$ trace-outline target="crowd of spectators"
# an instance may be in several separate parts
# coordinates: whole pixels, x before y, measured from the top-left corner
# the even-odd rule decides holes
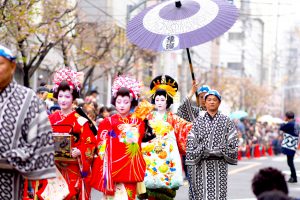
[[[244,118],[240,119],[235,119],[234,121],[236,125],[238,133],[239,141],[239,149],[242,153],[242,156],[247,156],[250,152],[250,156],[254,156],[254,149],[258,144],[261,151],[264,147],[265,152],[272,152],[272,154],[277,155],[281,153],[281,143],[283,138],[282,134],[279,130],[280,124],[270,124],[266,122],[260,122],[253,119]]]

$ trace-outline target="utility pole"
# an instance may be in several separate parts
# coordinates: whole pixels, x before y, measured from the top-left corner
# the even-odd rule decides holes
[[[242,27],[242,36],[241,53],[241,72],[240,76],[241,78],[241,82],[243,82],[243,80],[245,77],[245,46],[246,30],[247,28],[246,23],[248,19],[247,19],[248,17],[246,11],[246,5],[244,1],[241,1],[241,9],[242,17],[241,15]],[[240,110],[244,110],[245,108],[245,91],[244,84],[240,84]]]
[[[271,82],[272,86],[275,86],[275,84],[278,80],[278,48],[278,30],[279,16],[279,12],[280,0],[277,0],[276,3],[276,18],[275,25],[276,23],[275,32],[274,50],[273,65],[274,66],[271,74],[272,74],[271,78]]]
[[[260,79],[259,79],[261,87],[263,85],[264,77],[264,21],[262,19],[258,18],[249,18],[256,21],[260,24],[261,28],[261,43],[260,45],[261,51],[260,50],[261,55],[260,68],[259,72],[260,70]]]

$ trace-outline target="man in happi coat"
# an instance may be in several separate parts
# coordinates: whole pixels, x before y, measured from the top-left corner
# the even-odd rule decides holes
[[[294,163],[294,159],[297,149],[298,145],[299,129],[299,125],[296,123],[295,118],[294,112],[290,111],[286,112],[285,117],[286,123],[282,124],[281,123],[280,130],[284,132],[283,139],[281,146],[282,148],[282,153],[286,155],[287,157],[287,162],[290,169],[291,174],[289,179],[288,182],[291,183],[297,183],[297,175]]]
[[[177,111],[177,115],[187,121],[192,122],[200,115],[201,116],[203,116],[206,110],[204,102],[204,97],[206,93],[210,90],[209,86],[205,85],[203,85],[200,87],[198,87],[198,84],[194,83],[193,86],[188,95],[183,101],[183,102],[179,107]],[[196,93],[194,92],[196,92],[198,100],[199,100],[199,107],[192,106],[191,101],[192,96]]]
[[[184,99],[182,104],[179,107],[177,111],[177,115],[182,118],[189,122],[193,122],[199,115],[203,117],[206,110],[204,102],[204,95],[210,90],[209,86],[205,85],[202,85],[200,88],[196,82],[195,83],[194,81],[193,86],[189,92],[188,96]],[[195,92],[196,92],[199,104],[199,107],[193,106],[191,103],[191,99]],[[186,158],[186,156],[184,155],[182,155],[183,167],[184,167],[185,177],[187,177],[187,170],[185,162]]]
[[[192,129],[188,135],[187,144],[186,163],[188,170],[190,184],[189,191],[189,200],[227,200],[227,187],[228,165],[229,164],[237,165],[237,159],[238,145],[237,132],[233,122],[226,116],[217,111],[221,102],[221,95],[215,90],[211,90],[204,96],[207,111],[203,117],[199,116],[193,123]]]
[[[15,57],[9,49],[0,45],[0,184],[1,186],[0,199],[13,200],[18,200],[22,198],[24,178],[31,180],[38,180],[51,178],[56,176],[54,161],[54,147],[52,137],[51,128],[46,111],[43,104],[31,89],[26,88],[20,85],[12,78],[16,67]]]

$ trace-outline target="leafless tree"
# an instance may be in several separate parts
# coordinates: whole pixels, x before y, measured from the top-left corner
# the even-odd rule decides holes
[[[0,36],[0,41],[6,41],[6,43],[13,44],[17,51],[19,56],[18,63],[22,68],[24,73],[24,85],[28,87],[30,78],[39,67],[51,49],[52,49],[66,38],[72,34],[78,24],[77,24],[75,11],[76,11],[77,4],[73,5],[68,4],[68,0],[53,0],[49,1],[45,0],[22,0],[17,1],[11,0],[5,0],[1,2],[0,11],[0,28],[6,31],[1,31]]]

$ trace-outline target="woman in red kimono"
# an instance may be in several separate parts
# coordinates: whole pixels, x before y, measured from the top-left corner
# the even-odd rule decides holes
[[[50,115],[49,117],[53,130],[54,138],[57,136],[66,138],[65,143],[60,143],[61,151],[56,151],[55,158],[56,167],[58,168],[66,181],[70,192],[66,199],[89,199],[91,189],[86,182],[86,177],[91,173],[91,164],[93,160],[93,153],[96,146],[96,140],[89,126],[88,120],[72,110],[72,103],[79,95],[79,82],[77,81],[76,72],[75,72],[67,68],[57,72],[54,79],[56,86],[54,89],[54,97],[57,98],[61,110]],[[62,148],[68,145],[69,142],[71,148]]]
[[[97,138],[98,156],[95,161],[93,167],[92,187],[104,193],[105,194],[104,199],[127,200],[136,200],[136,195],[137,183],[143,181],[144,179],[146,167],[141,150],[141,142],[144,141],[145,123],[141,119],[130,113],[130,110],[133,110],[138,103],[138,97],[141,84],[133,79],[126,77],[119,76],[114,81],[112,89],[112,104],[115,106],[118,113],[110,117],[105,118],[99,125]]]

